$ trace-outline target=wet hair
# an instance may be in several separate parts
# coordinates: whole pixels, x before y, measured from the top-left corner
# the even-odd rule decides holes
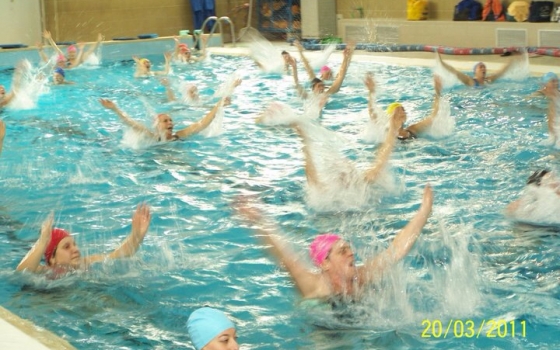
[[[540,186],[542,178],[548,173],[551,171],[547,169],[542,169],[536,171],[529,177],[527,181],[527,185],[531,184],[535,184],[536,186]]]
[[[314,78],[311,82],[311,85],[312,89],[318,84],[323,82],[322,80],[318,78]]]
[[[288,52],[284,50],[281,52],[281,55],[288,54]]]

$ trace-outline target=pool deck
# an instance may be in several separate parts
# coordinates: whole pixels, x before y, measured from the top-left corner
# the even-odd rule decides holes
[[[0,349],[20,350],[69,349],[75,349],[70,343],[46,330],[35,325],[29,321],[22,319],[0,306]],[[356,49],[353,60],[395,65],[433,67],[435,63],[435,54],[431,52],[368,52]],[[441,54],[442,59],[461,71],[470,71],[475,63],[482,61],[486,63],[489,71],[496,70],[508,61],[509,57],[502,57],[498,55],[447,55]],[[540,76],[549,71],[560,73],[560,58],[548,56],[529,57],[531,75]],[[234,48],[230,43],[223,47],[212,47],[208,49],[212,54],[235,55],[240,56],[249,54],[248,43],[240,42]],[[271,43],[279,50],[285,50],[298,56],[296,48],[284,41]],[[334,51],[333,58],[341,58],[341,51]],[[311,55],[319,54],[319,51],[306,51],[306,55]]]

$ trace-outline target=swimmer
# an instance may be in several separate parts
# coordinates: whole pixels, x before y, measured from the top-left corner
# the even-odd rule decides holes
[[[5,87],[2,85],[0,85],[0,109],[7,105],[12,101],[15,96],[15,94],[14,89],[7,93]]]
[[[196,350],[238,350],[239,348],[235,326],[222,311],[208,307],[204,307],[196,310],[189,316],[187,323],[187,331]]]
[[[551,91],[553,92],[558,91],[559,87],[559,81],[558,77],[555,73],[551,72],[549,72],[544,75],[543,75],[541,79],[542,87],[541,89],[537,90],[537,92],[545,96],[549,96],[548,95]]]
[[[151,71],[151,62],[146,58],[140,58],[136,56],[132,57],[136,64],[136,70],[133,77],[147,77],[157,75],[167,75],[170,69],[170,65],[171,53],[164,53],[165,63],[164,70],[160,71]]]
[[[331,86],[327,90],[324,83],[321,79],[317,78],[312,79],[311,84],[313,96],[322,96],[325,98],[339,91],[344,79],[351,61],[352,56],[355,48],[355,43],[349,43],[343,53],[343,61],[339,73]],[[294,79],[294,83],[300,96],[305,99],[309,97],[307,93],[299,83],[297,72],[297,66],[295,60],[289,62],[292,67],[292,72]],[[327,102],[324,99],[323,102]]]
[[[20,88],[22,75],[24,70],[24,63],[23,61],[19,63],[14,72],[11,90],[7,93],[5,86],[0,84],[0,110],[7,105],[13,101],[19,88]]]
[[[256,226],[257,236],[265,242],[270,248],[271,252],[289,272],[303,298],[330,299],[334,297],[340,297],[354,299],[360,298],[366,287],[379,282],[386,272],[409,253],[432,212],[433,196],[431,185],[425,185],[422,202],[419,209],[414,216],[402,230],[397,234],[388,248],[376,257],[365,260],[364,265],[356,266],[354,252],[350,244],[339,235],[328,233],[317,236],[311,244],[309,251],[312,262],[319,271],[312,270],[289,248],[281,237],[275,225],[267,220],[257,206],[243,199],[238,200],[235,206],[238,214],[251,224]]]
[[[442,85],[440,77],[434,74],[434,89],[435,91],[433,105],[431,114],[422,120],[407,127],[404,127],[404,124],[399,127],[397,138],[400,140],[414,139],[421,133],[431,126],[439,110],[440,97],[441,93]],[[406,121],[407,117],[404,107],[398,102],[394,102],[387,107],[386,114],[394,117],[398,115],[400,119]],[[367,82],[369,78],[374,79],[370,76],[366,78],[366,85],[370,92],[370,99],[373,94],[373,90],[370,89],[371,82]],[[370,112],[370,116],[374,121],[377,117],[373,108],[369,108]]]
[[[75,45],[69,45],[66,50],[67,50],[66,56],[64,53],[57,45],[49,31],[45,30],[43,33],[43,36],[49,43],[58,54],[59,59],[57,59],[57,63],[61,63],[60,56],[61,54],[65,59],[65,65],[60,68],[71,69],[77,67],[85,61],[96,51],[100,44],[103,39],[103,35],[99,33],[97,37],[96,43],[90,47],[88,51],[84,52],[85,43],[79,43],[77,49]],[[43,61],[48,62],[49,60],[43,52],[43,44],[37,44],[40,55]]]
[[[121,244],[119,247],[109,254],[97,254],[83,257],[73,238],[68,231],[58,228],[53,228],[54,215],[52,212],[42,224],[39,238],[28,253],[19,264],[16,269],[17,271],[44,272],[55,269],[70,270],[86,270],[92,263],[102,262],[107,259],[118,259],[132,256],[135,254],[143,240],[149,228],[151,217],[149,206],[143,203],[138,205],[132,217],[131,233]],[[44,255],[45,265],[41,265],[41,259]]]
[[[303,53],[303,47],[297,39],[294,44],[297,48],[300,54],[302,61],[307,72],[309,77],[309,80],[312,81],[317,78],[308,60]],[[319,75],[319,79],[323,81],[328,80],[326,81],[331,81],[334,79],[332,69],[326,65],[323,65],[320,69]]]
[[[183,97],[182,100],[183,103],[192,103],[196,104],[196,103],[200,102],[199,91],[195,84],[187,83],[182,85],[183,92],[181,92]],[[166,95],[169,102],[177,101],[177,97],[170,86],[169,80],[166,78],[162,78],[161,81],[162,85],[166,88]]]
[[[173,59],[179,62],[184,63],[191,63],[203,61],[207,56],[206,46],[207,46],[207,36],[201,36],[202,46],[201,55],[197,57],[192,54],[192,50],[185,43],[181,43],[177,37],[174,38],[175,42],[175,49],[173,55]]]
[[[53,84],[57,85],[74,84],[74,82],[69,81],[65,80],[65,73],[64,69],[60,68],[61,67],[56,67],[53,71]]]
[[[536,171],[527,179],[525,192],[521,199],[518,199],[509,204],[506,208],[506,213],[511,216],[521,209],[531,209],[534,204],[537,200],[538,194],[533,190],[542,189],[551,190],[549,191],[559,197],[555,197],[560,200],[560,181],[550,169],[542,169]]]
[[[513,63],[522,59],[524,59],[524,55],[520,54],[515,55],[509,62],[502,66],[502,68],[492,75],[487,75],[486,65],[482,62],[476,63],[473,68],[473,77],[459,71],[442,60],[440,56],[439,52],[436,52],[436,60],[440,62],[443,68],[453,74],[464,84],[468,86],[484,86],[485,84],[492,83],[501,77],[512,67]]]
[[[230,97],[223,97],[203,118],[187,127],[176,132],[173,131],[174,124],[170,115],[163,113],[157,115],[157,119],[155,121],[155,131],[151,130],[142,124],[134,120],[118,108],[116,104],[110,100],[104,99],[99,100],[102,106],[111,110],[120,117],[122,121],[134,130],[143,134],[144,134],[157,141],[172,141],[187,138],[202,131],[212,123],[221,105],[226,106],[231,102]],[[241,83],[241,80],[236,80],[233,86],[236,87]]]
[[[0,155],[1,155],[3,147],[3,143],[6,131],[6,127],[5,123],[1,120],[0,121]]]

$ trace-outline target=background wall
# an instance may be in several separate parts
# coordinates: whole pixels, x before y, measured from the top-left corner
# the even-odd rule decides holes
[[[34,45],[41,37],[41,0],[0,0],[0,22],[2,30],[0,30],[0,44],[6,44],[21,43],[29,45]]]
[[[95,41],[98,33],[102,33],[107,40],[116,37],[135,37],[139,34],[150,33],[156,33],[160,36],[170,36],[179,34],[179,30],[186,29],[193,31],[193,18],[190,1],[186,0],[44,0],[45,6],[46,28],[50,30],[55,41]],[[234,23],[236,31],[245,26],[247,10],[242,9],[236,12],[232,10],[241,6],[248,1],[238,0],[215,0],[216,16],[229,16]],[[224,31],[229,32],[229,28],[224,27]],[[14,0],[22,2],[25,0]]]

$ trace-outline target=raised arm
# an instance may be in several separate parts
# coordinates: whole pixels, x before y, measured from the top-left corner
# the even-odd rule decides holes
[[[372,259],[368,259],[365,263],[359,270],[359,276],[362,283],[369,283],[374,282],[382,276],[385,271],[399,261],[408,254],[419,236],[431,213],[433,201],[433,194],[431,186],[429,184],[424,187],[423,199],[420,207],[418,211],[405,227],[400,231],[386,250]]]
[[[278,228],[268,220],[264,216],[254,203],[249,203],[245,198],[239,198],[234,206],[239,215],[252,225],[257,237],[268,246],[270,252],[278,261],[281,265],[285,266],[303,297],[311,297],[316,293],[320,280],[319,276],[308,269],[305,263],[301,260],[278,234]]]
[[[432,111],[430,115],[417,123],[413,124],[406,128],[407,130],[416,135],[424,130],[430,126],[433,122],[439,110],[439,106],[442,86],[441,78],[434,74],[434,99],[432,107]]]
[[[116,104],[110,100],[104,99],[99,99],[102,106],[113,111],[114,113],[118,115],[121,120],[127,125],[136,131],[147,134],[152,137],[156,137],[156,135],[144,125],[134,120],[118,108]]]
[[[344,79],[351,61],[354,51],[355,47],[355,43],[351,42],[347,46],[344,51],[343,55],[344,55],[343,61],[339,72],[331,87],[325,92],[328,94],[333,94],[339,91]]]
[[[50,60],[44,52],[43,47],[44,47],[42,42],[37,42],[36,44],[38,51],[38,53],[40,57],[43,62],[47,62]]]
[[[372,72],[368,72],[365,77],[364,82],[365,85],[368,90],[368,110],[370,118],[370,119],[375,120],[377,119],[377,116],[375,108],[376,104],[375,95],[375,83]]]
[[[63,55],[64,55],[63,51],[58,47],[56,43],[52,38],[50,31],[44,29],[43,36],[49,43],[57,52],[58,54]]]
[[[177,99],[173,91],[170,86],[169,80],[166,78],[162,78],[160,81],[165,88],[168,101],[176,101]]]
[[[291,65],[292,69],[292,73],[294,81],[294,85],[299,96],[303,98],[304,99],[308,97],[307,93],[303,87],[299,82],[298,74],[297,69],[297,63],[295,60],[291,60],[289,64]]]
[[[515,63],[525,59],[525,54],[516,53],[507,63],[503,65],[499,71],[491,75],[487,76],[486,80],[490,81],[488,82],[493,82],[498,79],[502,77],[514,64]]]
[[[210,112],[209,112],[201,119],[197,122],[192,124],[186,128],[180,130],[175,134],[180,138],[186,138],[190,136],[200,132],[210,125],[216,116],[218,111],[221,106],[226,106],[230,104],[231,100],[229,96],[226,96],[219,100]],[[239,79],[235,81],[233,86],[234,88],[240,85],[241,80]]]
[[[367,182],[372,183],[376,181],[389,160],[394,148],[397,139],[398,131],[403,125],[405,118],[405,114],[396,112],[390,117],[390,125],[385,140],[378,151],[375,159],[370,168],[365,172],[364,177]]]
[[[453,74],[464,84],[468,86],[474,86],[475,82],[473,78],[469,76],[464,73],[459,71],[442,60],[440,56],[439,52],[436,52],[436,60],[441,64],[444,69]]]
[[[0,121],[0,154],[2,153],[3,143],[5,135],[6,129],[5,123],[1,120]]]
[[[541,91],[547,97],[549,101],[548,108],[547,122],[549,133],[555,143],[558,138],[556,127],[557,104],[559,100],[560,96],[560,92],[555,89],[546,89],[546,88]]]
[[[91,45],[89,49],[88,50],[84,52],[81,58],[81,62],[83,62],[87,60],[89,56],[95,53],[95,52],[99,47],[104,38],[102,34],[100,33],[98,33],[97,40],[95,44]]]
[[[316,76],[309,62],[303,53],[303,47],[300,42],[297,39],[294,43],[298,50],[303,63],[309,77],[310,81],[317,77]]]
[[[47,218],[42,224],[39,238],[38,239],[31,249],[21,261],[15,270],[20,271],[27,270],[32,272],[36,272],[42,270],[40,263],[49,242],[51,238],[51,234],[54,218],[54,214],[51,212]]]
[[[105,258],[114,259],[124,258],[132,256],[136,253],[146,234],[150,225],[151,217],[150,209],[148,205],[144,203],[142,203],[137,206],[132,218],[132,226],[130,235],[123,241],[119,247],[112,252],[106,255],[104,254],[98,254],[89,256],[84,259],[85,264],[88,265],[95,262],[103,261]]]
[[[160,71],[153,71],[154,74],[161,75],[168,75],[170,68],[171,53],[165,51],[164,56],[165,61],[164,70]]]

